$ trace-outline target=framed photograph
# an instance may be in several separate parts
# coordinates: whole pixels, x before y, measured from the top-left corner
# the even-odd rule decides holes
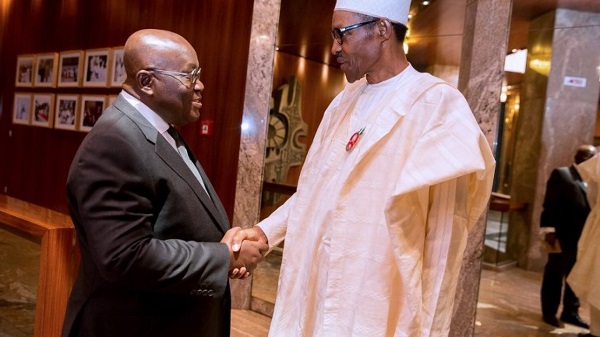
[[[58,57],[58,53],[48,53],[44,54],[37,55],[35,62],[34,86],[39,87],[55,87],[57,80]]]
[[[110,49],[95,49],[85,51],[84,76],[83,87],[106,87],[108,84],[108,80],[110,72],[109,65],[110,59],[109,61]]]
[[[22,124],[29,125],[31,121],[32,96],[33,94],[27,93],[15,93],[14,101],[13,116],[13,120],[12,118],[13,123],[18,124]]]
[[[31,124],[37,126],[47,127],[51,128],[53,125],[53,120],[54,102],[55,94],[38,93],[33,94],[32,117]]]
[[[112,48],[112,61],[110,81],[110,87],[120,87],[126,78],[126,74],[124,66],[123,57],[123,47]]]
[[[33,84],[33,79],[34,65],[35,55],[17,55],[17,61],[16,80],[15,85],[18,87],[31,87]]]
[[[106,96],[96,95],[83,95],[81,99],[81,106],[79,116],[78,115],[79,125],[78,130],[87,132],[91,130],[102,113],[105,108],[106,102]]]
[[[59,129],[72,130],[76,130],[78,125],[77,120],[77,115],[79,104],[79,95],[65,95],[59,94],[56,98],[56,103],[54,123],[54,128]]]
[[[58,80],[58,87],[77,87],[81,85],[82,71],[83,51],[68,51],[60,53],[59,63]]]

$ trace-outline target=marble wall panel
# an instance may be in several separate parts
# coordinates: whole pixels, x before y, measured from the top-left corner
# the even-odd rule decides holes
[[[253,17],[250,45],[244,108],[242,120],[243,124],[240,145],[239,161],[233,219],[233,226],[239,226],[245,229],[252,226],[259,221],[261,188],[264,164],[265,150],[270,99],[272,91],[274,54],[281,2],[280,0],[255,0],[254,4]],[[252,277],[245,280],[235,280],[231,281],[232,307],[239,309],[250,309]]]
[[[600,37],[600,14],[559,9],[532,20],[528,49],[530,53],[521,93],[521,109],[518,125],[518,130],[511,195],[520,201],[529,203],[528,213],[510,216],[509,248],[518,259],[519,265],[525,268],[538,271],[542,270],[546,259],[546,255],[539,241],[539,218],[541,214],[546,182],[554,167],[571,165],[574,153],[579,145],[593,142],[600,88],[598,80],[597,68],[600,64],[600,46],[597,42]],[[565,78],[568,76],[585,79],[586,87],[576,87],[565,85]]]
[[[500,96],[502,89],[504,58],[507,49],[512,1],[490,0],[469,0],[467,4],[461,61],[458,88],[463,92],[474,114],[492,149],[497,136],[498,120],[500,109]],[[462,337],[473,336],[474,332],[475,317],[480,279],[486,218],[484,214],[469,236],[468,241],[459,278],[450,333],[450,336]]]
[[[513,167],[512,178],[510,182],[511,189],[510,194],[514,202],[528,204],[528,209],[523,212],[512,212],[510,216],[507,249],[521,268],[528,265],[528,250],[531,244],[531,234],[530,223],[532,215],[538,213],[537,206],[533,201],[539,184],[538,179],[538,167],[542,150],[541,137],[542,123],[544,115],[545,98],[549,72],[549,67],[552,54],[552,44],[555,15],[551,12],[541,16],[532,21],[529,28],[527,66],[521,86],[521,99],[519,117],[516,122],[516,144],[513,159]]]

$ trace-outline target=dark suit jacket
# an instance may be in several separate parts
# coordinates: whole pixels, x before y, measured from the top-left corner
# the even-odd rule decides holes
[[[219,242],[229,227],[227,216],[213,188],[197,162],[211,199],[175,150],[139,112],[119,96],[113,105],[108,107],[81,145],[70,168],[67,184],[68,205],[76,229],[81,255],[81,267],[69,300],[62,336],[108,337],[123,336],[228,336],[230,323],[230,296],[228,282],[229,252],[227,246]]]
[[[563,252],[576,254],[577,248],[577,244],[587,217],[590,211],[590,207],[586,198],[585,186],[581,177],[574,166],[556,168],[553,170],[547,184],[541,217],[541,227],[554,227],[556,230],[556,235],[561,245]]]

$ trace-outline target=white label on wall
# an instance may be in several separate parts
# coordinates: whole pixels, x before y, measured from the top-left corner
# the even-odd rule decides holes
[[[586,85],[587,79],[582,77],[577,77],[565,76],[564,81],[564,85],[568,86],[577,87],[586,87]]]

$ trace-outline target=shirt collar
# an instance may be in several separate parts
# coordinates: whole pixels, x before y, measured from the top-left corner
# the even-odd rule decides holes
[[[160,116],[147,106],[138,99],[130,94],[123,90],[122,90],[120,94],[124,99],[141,113],[143,117],[149,121],[157,130],[160,134],[164,134],[169,128],[169,124],[163,120]]]

